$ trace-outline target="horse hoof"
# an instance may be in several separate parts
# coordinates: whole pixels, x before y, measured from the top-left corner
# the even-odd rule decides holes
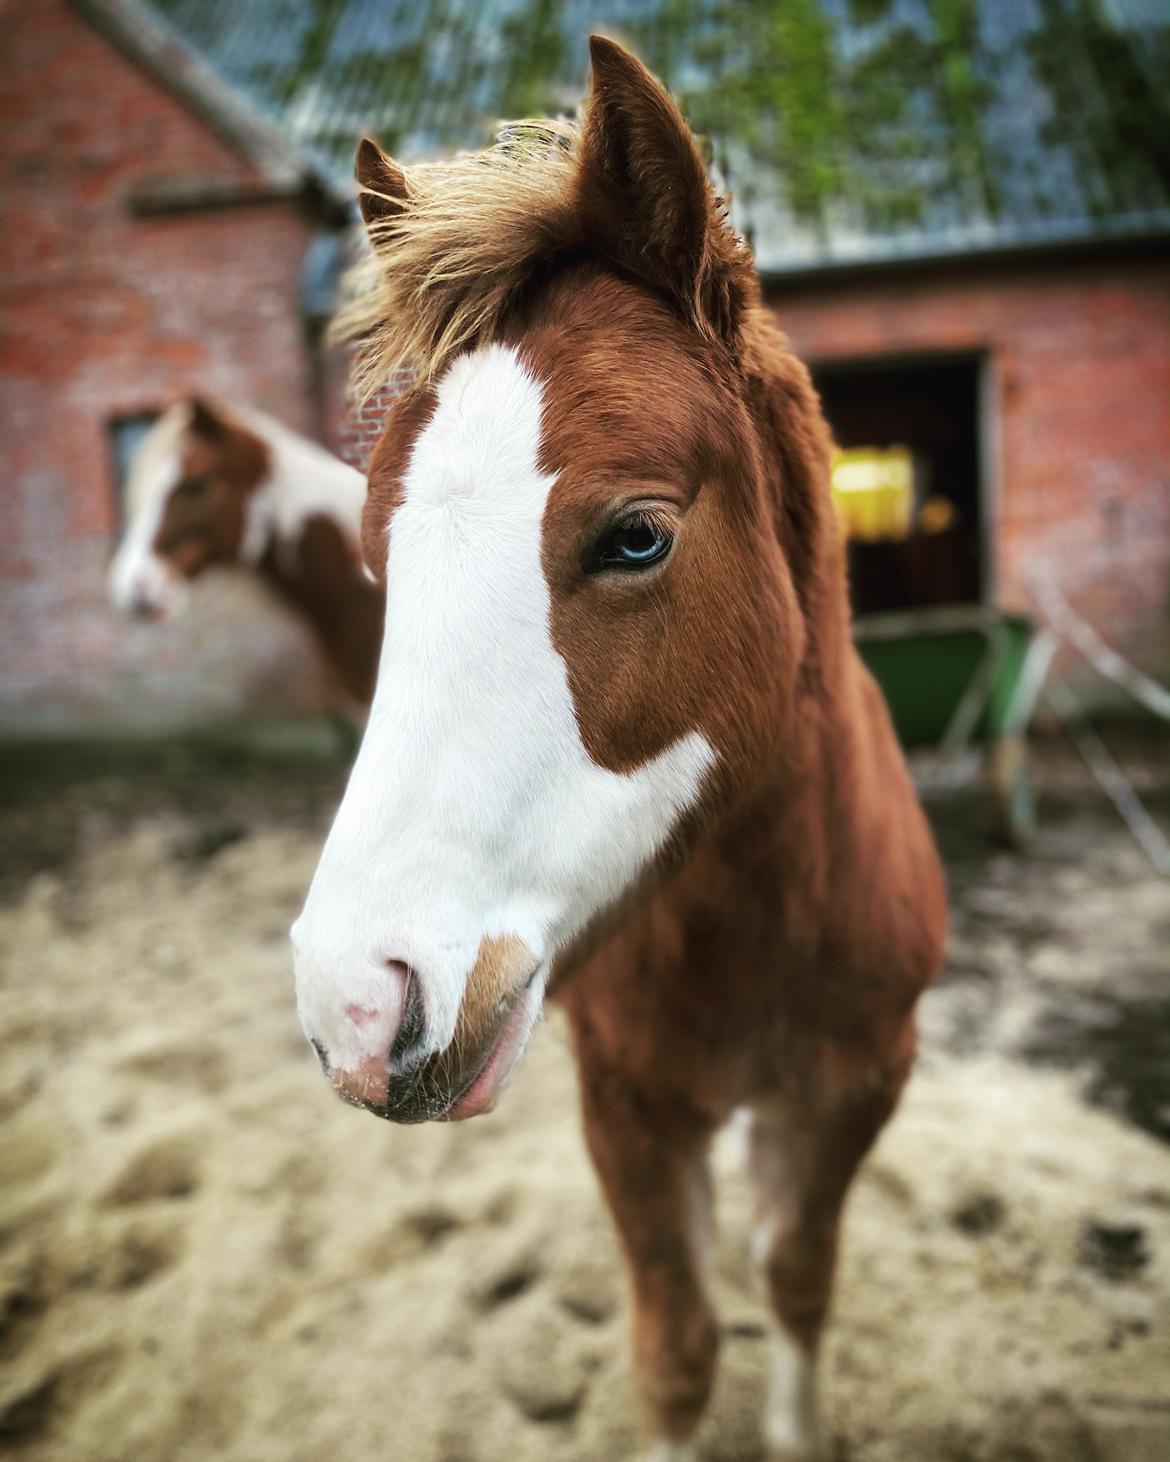
[[[768,1462],[821,1462],[822,1453],[815,1436],[803,1435],[792,1425],[793,1417],[768,1417],[765,1424],[765,1456]]]
[[[694,1445],[689,1442],[679,1442],[663,1438],[655,1441],[642,1455],[641,1462],[698,1462],[699,1455]]]

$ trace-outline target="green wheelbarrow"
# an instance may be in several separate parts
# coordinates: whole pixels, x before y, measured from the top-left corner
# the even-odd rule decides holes
[[[1003,613],[985,605],[935,607],[861,617],[854,622],[854,637],[862,657],[882,689],[901,743],[908,749],[933,748],[943,768],[960,770],[981,764],[992,802],[996,831],[1011,846],[1025,845],[1035,825],[1034,801],[1025,735],[1056,647],[1056,638],[1023,615]]]

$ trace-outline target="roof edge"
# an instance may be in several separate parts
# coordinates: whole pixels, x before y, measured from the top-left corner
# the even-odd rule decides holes
[[[1047,253],[1079,254],[1121,247],[1140,248],[1170,239],[1170,209],[1159,209],[1115,216],[1092,226],[1061,225],[1000,231],[990,236],[979,230],[958,230],[945,242],[940,238],[928,239],[913,235],[889,238],[881,249],[871,249],[853,256],[829,255],[785,263],[757,257],[757,270],[764,285],[778,286],[895,271],[905,268],[945,266],[1026,258]]]
[[[315,162],[292,146],[282,132],[212,68],[166,20],[138,0],[68,0],[72,9],[182,104],[238,156],[257,169],[270,187],[286,192],[303,183],[311,183],[339,202],[349,197]]]

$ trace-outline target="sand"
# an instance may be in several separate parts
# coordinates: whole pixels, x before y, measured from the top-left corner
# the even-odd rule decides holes
[[[333,788],[289,800],[226,777],[203,802],[109,786],[8,816],[9,850],[28,852],[54,815],[68,828],[54,857],[27,857],[0,912],[0,1168],[0,1447],[36,1462],[321,1462],[515,1462],[627,1458],[636,1446],[622,1267],[579,1136],[574,1075],[560,1019],[550,1016],[496,1113],[466,1124],[396,1130],[331,1097],[295,1022],[286,934],[314,863]],[[874,1462],[1150,1462],[1170,1456],[1170,1150],[1153,1134],[1170,1129],[1166,1084],[1134,1082],[1110,1042],[1131,1015],[1137,1061],[1165,1062],[1170,897],[1105,811],[1082,799],[1044,832],[1034,859],[988,855],[964,802],[938,811],[956,890],[956,932],[948,976],[923,1010],[923,1056],[904,1103],[853,1193],[825,1372],[823,1407],[829,1459]],[[747,1257],[749,1199],[734,1131],[718,1147],[720,1235],[711,1276],[725,1332],[718,1385],[701,1437],[705,1459],[759,1459],[765,1309]]]

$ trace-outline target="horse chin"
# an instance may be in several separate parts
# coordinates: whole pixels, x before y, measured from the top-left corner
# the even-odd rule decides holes
[[[168,622],[178,618],[188,605],[190,595],[190,591],[185,581],[172,579],[167,582],[163,592],[156,599],[150,616],[162,622]]]
[[[165,601],[140,599],[133,604],[130,612],[134,619],[145,622],[161,623],[173,619],[177,612],[177,606]]]
[[[135,619],[157,623],[172,620],[185,608],[189,598],[189,587],[185,580],[178,578],[171,567],[156,559],[151,559],[134,575],[127,575],[115,566],[110,575],[110,593],[115,606]]]

